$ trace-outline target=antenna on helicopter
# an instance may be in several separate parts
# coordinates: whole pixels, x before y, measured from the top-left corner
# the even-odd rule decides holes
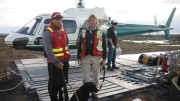
[[[79,2],[78,2],[76,7],[79,8],[85,8],[85,3],[83,1],[85,0],[79,0]]]

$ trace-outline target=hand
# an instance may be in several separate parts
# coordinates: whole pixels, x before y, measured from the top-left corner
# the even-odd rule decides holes
[[[78,64],[82,64],[82,60],[80,59],[78,59]]]
[[[117,49],[119,46],[119,44],[117,44],[116,47]]]
[[[115,48],[114,44],[113,46],[112,44],[112,48]]]
[[[104,58],[101,62],[101,67],[107,66],[106,65],[106,60]]]
[[[57,65],[57,66],[59,69],[63,69],[64,65],[62,62],[59,62]]]

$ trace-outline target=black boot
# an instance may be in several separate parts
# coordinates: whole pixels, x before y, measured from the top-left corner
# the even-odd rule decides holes
[[[114,69],[109,66],[107,68],[108,71],[114,71]]]
[[[119,69],[119,67],[113,66],[111,67],[114,69]]]

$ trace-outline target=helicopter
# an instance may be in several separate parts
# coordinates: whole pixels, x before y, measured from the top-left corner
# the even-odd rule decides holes
[[[63,17],[62,22],[65,30],[67,31],[69,39],[69,48],[71,53],[71,49],[77,49],[76,42],[77,44],[79,34],[83,29],[87,28],[88,21],[88,17],[90,14],[94,14],[98,17],[99,23],[98,27],[102,30],[107,34],[107,29],[111,26],[109,17],[107,15],[104,8],[85,8],[84,3],[80,0],[79,1],[76,8],[70,8],[64,11],[63,13]],[[42,34],[43,32],[48,26],[51,21],[51,17],[49,16],[52,14],[42,14],[38,15],[26,24],[18,29],[18,30],[9,34],[5,39],[5,43],[10,46],[14,48],[20,49],[37,50],[43,50]],[[149,33],[155,32],[164,31],[165,35],[165,37],[168,41],[170,38],[170,30],[174,29],[169,27],[170,26],[176,10],[176,8],[174,8],[169,17],[165,25],[152,25],[132,24],[118,23],[116,27],[117,34],[117,38],[118,37],[129,35],[133,35]]]

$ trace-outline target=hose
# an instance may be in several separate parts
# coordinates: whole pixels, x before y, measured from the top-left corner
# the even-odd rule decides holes
[[[23,80],[15,86],[11,88],[0,90],[0,92],[4,92],[13,90],[17,88],[19,86],[24,82],[29,80],[29,77],[27,75],[23,74],[19,74],[15,72],[15,71],[8,67],[7,67],[10,71],[16,75],[20,76],[24,76],[28,79],[27,80]]]

